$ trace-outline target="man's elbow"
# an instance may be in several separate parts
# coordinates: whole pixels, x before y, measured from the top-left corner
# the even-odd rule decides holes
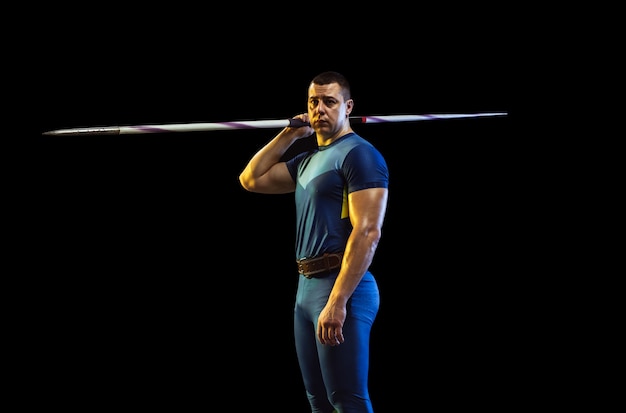
[[[239,182],[242,187],[246,190],[252,192],[254,191],[254,180],[252,179],[244,173],[243,173],[239,175]]]
[[[376,226],[365,228],[362,232],[362,237],[368,241],[372,250],[376,249],[379,243],[382,236],[382,232],[380,227]]]

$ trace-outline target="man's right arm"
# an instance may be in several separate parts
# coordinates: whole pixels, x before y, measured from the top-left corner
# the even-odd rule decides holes
[[[251,192],[274,194],[288,193],[295,191],[295,183],[288,170],[285,162],[280,162],[280,159],[292,144],[299,139],[311,135],[314,131],[309,127],[302,127],[298,128],[286,127],[252,157],[244,169],[239,176],[239,180],[243,188]]]

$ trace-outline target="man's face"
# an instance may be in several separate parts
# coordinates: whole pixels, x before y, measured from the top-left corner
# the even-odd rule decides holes
[[[342,129],[352,108],[352,100],[344,101],[340,86],[336,83],[324,85],[311,84],[308,93],[308,110],[309,122],[315,131],[323,135],[328,136]]]

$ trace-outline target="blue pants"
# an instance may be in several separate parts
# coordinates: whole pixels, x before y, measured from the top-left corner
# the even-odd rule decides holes
[[[299,276],[294,313],[295,348],[307,395],[313,413],[331,413],[334,409],[339,413],[374,413],[369,396],[368,383],[370,334],[372,326],[378,312],[380,301],[378,286],[372,274],[367,272],[347,303],[347,316],[343,327],[344,343],[336,346],[321,345],[316,337],[318,316],[325,305],[337,275],[336,272],[325,278],[315,278],[309,279]]]

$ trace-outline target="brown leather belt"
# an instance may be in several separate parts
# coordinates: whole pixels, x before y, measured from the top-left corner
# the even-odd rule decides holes
[[[342,262],[343,252],[338,253],[326,253],[319,257],[307,258],[297,260],[298,272],[307,278],[317,278],[325,276],[332,270],[340,267]]]

